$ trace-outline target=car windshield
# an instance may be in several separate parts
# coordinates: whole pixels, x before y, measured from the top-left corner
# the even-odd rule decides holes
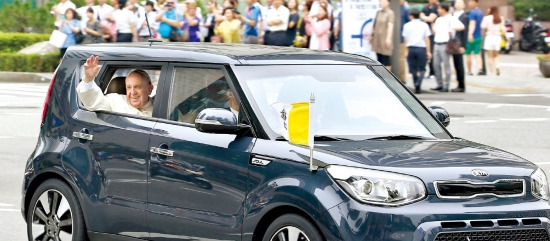
[[[408,92],[403,92],[409,99],[401,98],[392,91],[385,81],[377,76],[374,72],[364,65],[272,65],[270,66],[235,66],[234,71],[253,107],[261,112],[260,121],[268,125],[271,133],[280,134],[283,126],[277,106],[301,102],[309,102],[311,93],[315,95],[315,135],[337,137],[348,139],[357,140],[396,135],[409,136],[413,139],[431,139],[442,136],[445,132],[439,125]]]

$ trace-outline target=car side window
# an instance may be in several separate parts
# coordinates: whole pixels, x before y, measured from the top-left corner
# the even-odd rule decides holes
[[[239,106],[234,96],[234,92],[230,87],[222,69],[206,68],[198,68],[176,67],[173,78],[169,103],[169,119],[185,123],[194,124],[197,116],[199,112],[207,108],[223,108],[233,112],[238,117]]]

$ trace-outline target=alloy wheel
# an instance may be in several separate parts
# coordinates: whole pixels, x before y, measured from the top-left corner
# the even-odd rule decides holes
[[[277,231],[270,240],[273,241],[310,241],[310,240],[304,232],[298,228],[291,226],[285,226]]]
[[[73,234],[73,228],[72,211],[69,203],[66,197],[58,191],[53,189],[48,190],[43,192],[37,200],[33,208],[31,231],[33,240],[38,241],[68,241],[72,240]]]

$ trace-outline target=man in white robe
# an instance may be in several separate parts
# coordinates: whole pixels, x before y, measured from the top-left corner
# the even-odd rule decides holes
[[[129,73],[125,80],[126,88],[126,95],[113,93],[104,95],[98,85],[93,81],[101,68],[98,64],[99,57],[95,56],[91,56],[85,63],[84,68],[85,75],[83,79],[77,87],[77,93],[84,106],[89,110],[94,111],[100,110],[116,112],[135,115],[152,117],[153,107],[153,100],[150,96],[154,88],[151,82],[149,75],[144,71],[140,70],[136,70]]]

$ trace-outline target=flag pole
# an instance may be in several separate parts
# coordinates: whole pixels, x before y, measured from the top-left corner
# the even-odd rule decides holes
[[[308,144],[310,148],[310,171],[312,172],[317,170],[318,168],[317,166],[313,164],[313,159],[314,139],[314,133],[315,113],[315,98],[314,93],[311,93],[310,100],[309,111],[309,115],[308,120],[309,118],[308,135]]]

